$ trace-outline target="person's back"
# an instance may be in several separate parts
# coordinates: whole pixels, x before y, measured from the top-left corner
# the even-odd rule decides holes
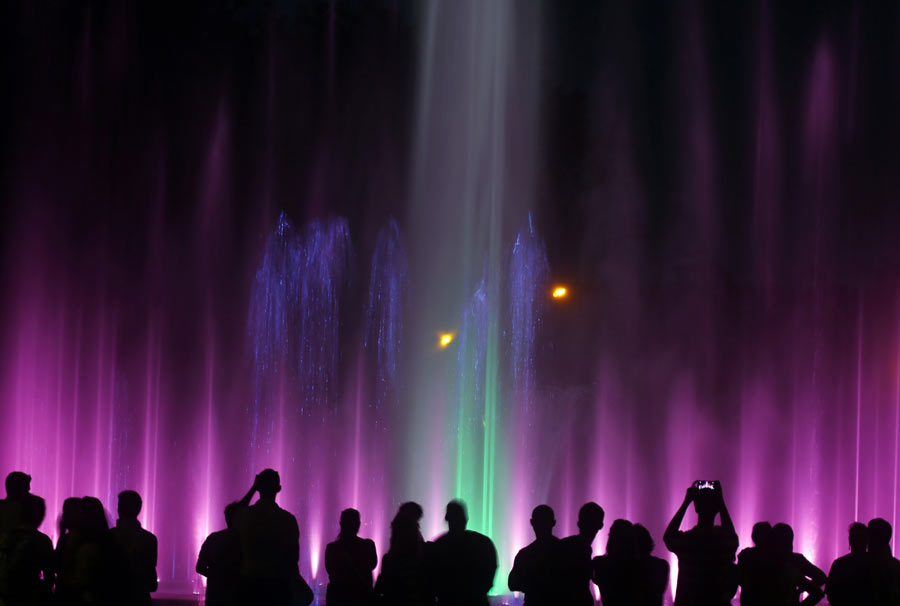
[[[377,556],[374,541],[357,536],[361,524],[359,513],[356,509],[348,509],[341,512],[340,524],[341,532],[337,540],[328,544],[325,551],[325,565],[329,578],[326,594],[326,603],[332,606],[353,606],[369,604],[373,599],[373,571],[377,565]]]
[[[433,595],[427,579],[424,555],[425,547],[419,528],[419,521],[422,516],[422,508],[417,503],[408,502],[401,505],[391,524],[391,534],[389,551],[383,555],[381,571],[375,584],[375,595],[387,606],[420,606],[433,603]]]
[[[238,604],[239,581],[241,568],[241,556],[240,539],[235,528],[235,516],[240,507],[239,503],[230,503],[225,509],[226,529],[211,533],[205,540],[200,549],[195,571],[207,578],[205,600],[206,606],[234,606]]]
[[[655,545],[649,531],[640,524],[635,524],[633,528],[638,554],[637,567],[635,575],[635,581],[637,589],[636,598],[636,603],[642,606],[662,606],[665,592],[669,579],[669,563],[663,559],[652,555]]]
[[[103,605],[114,603],[115,577],[121,563],[114,556],[108,525],[102,503],[96,497],[84,497],[81,501],[81,517],[78,528],[73,532],[67,547],[71,557],[70,569],[66,572],[67,596],[71,603],[87,606]]]
[[[632,523],[622,519],[617,519],[611,524],[605,555],[594,557],[593,562],[593,579],[599,590],[603,606],[633,606],[639,603],[639,594],[637,582],[638,566],[637,542]]]
[[[123,577],[120,579],[117,598],[124,604],[131,606],[148,606],[151,602],[150,593],[157,590],[157,566],[158,543],[154,534],[142,528],[137,518],[142,508],[142,500],[137,492],[130,490],[119,493],[118,508],[119,517],[115,526],[110,532],[117,556],[123,559],[118,563]]]
[[[697,482],[689,488],[684,501],[667,528],[664,537],[667,548],[678,556],[679,572],[675,606],[728,606],[737,588],[737,578],[734,561],[738,540],[721,494],[721,487],[717,482],[707,488],[699,488],[710,484]],[[698,524],[690,530],[680,532],[679,528],[688,507],[693,502],[698,515]],[[716,515],[721,515],[722,525],[714,525]]]
[[[776,557],[771,545],[772,525],[766,521],[754,524],[752,535],[754,546],[743,549],[738,555],[738,578],[741,589],[740,602],[742,606],[770,606],[787,601],[792,593],[792,582],[793,576],[788,568],[787,563]]]
[[[299,556],[299,530],[296,519],[293,515],[277,505],[275,498],[281,488],[279,475],[273,470],[265,470],[258,475],[250,494],[258,490],[260,498],[254,505],[242,508],[238,514],[237,525],[242,555],[241,574],[244,584],[245,601],[249,600],[274,605],[288,603],[291,598],[293,585],[299,578],[298,562]]]
[[[50,538],[38,530],[45,514],[45,502],[39,497],[29,494],[22,501],[21,522],[9,531],[0,556],[0,595],[4,604],[27,606],[42,606],[50,602],[53,579],[53,547]]]
[[[868,545],[869,565],[872,593],[872,606],[895,606],[900,603],[900,561],[893,557],[890,547],[890,542],[892,534],[892,527],[885,519],[877,518],[870,521],[868,527]]]
[[[559,539],[552,535],[552,530],[555,525],[555,516],[553,511],[548,505],[539,505],[532,512],[531,523],[536,536],[535,541],[520,550],[516,556],[508,578],[508,586],[511,591],[519,591],[524,593],[524,606],[550,606],[556,604],[559,593],[560,557]]]
[[[592,542],[603,525],[604,513],[602,508],[596,503],[590,502],[582,506],[579,512],[578,523],[579,533],[560,540],[560,558],[561,562],[560,587],[560,603],[576,606],[592,606],[594,601],[590,586],[593,571],[592,564]]]
[[[484,535],[466,529],[467,517],[464,505],[457,500],[448,504],[445,518],[449,526],[449,531],[435,540],[426,553],[428,561],[427,567],[434,581],[434,588],[438,604],[442,606],[488,606],[487,594],[492,586],[497,567],[497,555],[492,541]]]
[[[864,524],[856,522],[850,526],[849,535],[850,553],[838,558],[833,562],[828,575],[825,590],[830,606],[854,606],[858,604],[870,604],[872,599],[871,592],[871,580],[869,576],[869,558],[866,550],[868,542],[868,527]]]
[[[31,477],[23,472],[13,471],[7,475],[5,482],[6,498],[0,501],[0,551],[5,541],[12,530],[21,526],[23,514],[23,502],[30,494]]]

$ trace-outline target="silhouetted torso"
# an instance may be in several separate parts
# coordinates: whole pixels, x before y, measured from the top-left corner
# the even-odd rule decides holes
[[[0,592],[3,604],[27,606],[40,606],[50,603],[53,563],[53,547],[50,538],[37,530],[20,525],[7,533],[0,556]]]
[[[831,606],[855,606],[861,604],[870,604],[872,600],[872,591],[869,567],[869,555],[863,551],[854,553],[849,553],[836,559],[833,563],[829,572],[826,587],[826,595]]]
[[[299,551],[299,531],[296,519],[293,515],[277,505],[274,500],[261,500],[254,505],[243,509],[238,513],[237,524],[242,556],[241,575],[245,585],[244,591],[262,603],[279,604],[286,603],[290,599],[291,585],[299,575],[298,567]]]
[[[157,589],[157,539],[154,534],[142,528],[136,519],[120,519],[110,531],[117,556],[123,559],[118,563],[124,577],[120,580],[118,589],[121,593],[116,597],[123,604],[138,606],[151,604],[150,593]]]
[[[228,606],[238,604],[237,599],[241,569],[241,554],[240,541],[237,531],[232,528],[212,533],[207,537],[202,546],[198,557],[197,571],[207,577],[206,598],[206,604],[210,606]]]
[[[875,553],[869,553],[869,562],[872,585],[872,602],[874,606],[897,606],[900,602],[900,561],[892,556],[889,549]]]
[[[591,606],[594,602],[590,587],[592,572],[592,546],[582,535],[573,535],[560,540],[560,553],[561,569],[559,589],[560,603],[575,606]]]
[[[637,573],[636,577],[637,589],[637,603],[643,606],[662,606],[664,594],[668,585],[669,577],[669,564],[664,559],[650,555],[637,560]]]
[[[535,541],[519,551],[515,558],[513,567],[509,574],[508,585],[510,590],[524,592],[524,606],[553,606],[557,604],[560,594],[560,539],[551,536],[545,539]]]
[[[738,557],[738,576],[741,589],[740,603],[744,606],[770,606],[790,603],[795,585],[795,576],[787,562],[782,561],[770,553],[758,547],[751,547],[741,551]]]
[[[376,582],[375,591],[382,599],[381,603],[387,606],[420,606],[433,603],[431,591],[426,576],[426,571],[423,553],[404,552],[400,553],[390,551],[383,556],[381,571]]]
[[[469,530],[449,532],[436,539],[426,550],[429,571],[434,583],[434,589],[438,603],[442,606],[479,606],[488,604],[487,593],[492,586],[497,567],[497,555],[492,541],[484,535]]]
[[[377,564],[377,556],[374,541],[356,536],[340,537],[340,538],[326,546],[325,557],[325,565],[329,578],[326,596],[326,603],[333,606],[352,606],[369,604],[373,598],[373,582],[372,573]]]
[[[738,544],[737,536],[721,526],[698,526],[686,531],[679,531],[666,540],[667,547],[678,556],[679,571],[675,606],[689,606],[700,605],[709,606],[728,605],[734,593],[736,580],[733,562]]]
[[[639,601],[637,587],[637,582],[638,569],[636,560],[606,555],[593,558],[593,580],[597,585],[601,595],[603,606],[635,606]]]

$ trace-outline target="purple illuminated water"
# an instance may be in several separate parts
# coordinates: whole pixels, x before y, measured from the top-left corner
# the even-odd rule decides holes
[[[559,534],[572,534],[579,504],[595,499],[612,518],[642,521],[658,539],[693,479],[720,479],[743,546],[758,519],[792,523],[796,547],[822,568],[844,550],[847,524],[880,516],[896,523],[900,482],[900,303],[894,235],[900,223],[889,207],[900,171],[881,170],[861,80],[872,68],[855,29],[842,37],[819,31],[789,59],[801,76],[785,86],[774,6],[763,5],[748,32],[746,69],[727,81],[741,93],[741,113],[719,100],[707,20],[688,10],[672,23],[655,82],[643,82],[635,16],[613,7],[604,15],[619,25],[595,52],[608,57],[575,93],[558,83],[546,6],[460,0],[384,17],[389,27],[363,28],[361,42],[341,41],[343,28],[361,27],[329,3],[321,37],[304,36],[300,53],[278,20],[270,17],[229,56],[230,37],[192,62],[211,67],[171,81],[143,52],[129,8],[80,15],[68,48],[29,46],[38,68],[71,59],[64,85],[39,85],[4,147],[6,211],[0,389],[0,472],[27,470],[51,512],[42,530],[55,537],[55,519],[66,496],[96,495],[114,512],[116,493],[130,487],[144,495],[143,524],[159,536],[161,589],[183,593],[203,591],[193,566],[202,538],[223,525],[221,508],[243,495],[257,470],[276,467],[285,487],[279,501],[297,516],[301,531],[301,572],[318,586],[327,581],[320,558],[344,507],[361,509],[364,533],[385,549],[390,519],[400,501],[417,500],[425,506],[424,533],[441,532],[444,503],[458,496],[469,502],[472,527],[492,534],[502,558],[494,592],[502,593],[514,552],[530,540],[529,511],[543,501],[556,508]],[[559,105],[587,106],[578,157],[553,161]],[[558,279],[570,286],[570,298],[554,301],[549,290]],[[582,181],[571,177],[570,163],[583,163]],[[447,349],[439,348],[438,333],[455,335]],[[184,93],[174,101],[156,79]],[[384,88],[371,86],[368,73],[386,79]]]

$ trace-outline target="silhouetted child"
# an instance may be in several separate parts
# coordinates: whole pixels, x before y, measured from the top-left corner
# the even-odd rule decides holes
[[[668,549],[678,556],[679,568],[675,606],[703,605],[708,606],[729,606],[737,587],[737,579],[734,561],[738,543],[738,538],[727,510],[722,493],[721,484],[715,482],[712,487],[700,488],[705,483],[695,482],[686,492],[685,498],[664,533],[664,541]],[[679,530],[687,509],[692,502],[698,516],[698,524],[687,532]],[[718,514],[721,518],[721,525],[715,525],[715,519]]]
[[[206,606],[237,606],[240,588],[241,556],[240,538],[235,527],[235,518],[241,506],[235,502],[226,506],[224,510],[226,529],[211,533],[205,540],[200,550],[195,571],[207,578],[205,602]]]
[[[872,581],[872,605],[877,606],[883,606],[900,604],[900,561],[893,557],[890,548],[890,542],[892,535],[892,528],[889,522],[880,518],[875,518],[868,523],[868,546],[870,573]]]
[[[53,581],[53,547],[50,538],[37,530],[45,517],[46,509],[44,500],[36,495],[26,494],[21,498],[21,520],[7,535],[0,558],[0,603],[19,606],[42,606],[50,604]]]
[[[424,557],[424,541],[420,531],[419,523],[423,514],[421,506],[413,502],[408,502],[401,505],[391,524],[391,532],[389,550],[383,555],[381,571],[375,585],[375,592],[381,603],[390,606],[420,606],[433,603],[433,595],[427,579]]]
[[[275,470],[266,469],[256,476],[253,486],[241,502],[242,507],[237,516],[237,527],[240,538],[242,557],[241,573],[244,599],[243,604],[255,603],[279,606],[291,604],[301,594],[308,604],[314,596],[300,576],[298,567],[299,553],[299,531],[296,519],[293,515],[277,505],[275,496],[281,491],[280,476]],[[254,505],[248,506],[254,494],[258,492],[260,498]]]
[[[655,545],[649,530],[639,524],[635,524],[633,528],[638,552],[638,563],[637,582],[638,586],[637,603],[641,606],[662,606],[664,595],[669,579],[669,563],[663,559],[652,555]]]
[[[860,604],[870,604],[872,600],[872,590],[869,569],[869,557],[867,553],[868,537],[868,528],[864,523],[855,522],[849,526],[849,543],[850,553],[836,559],[831,566],[826,583],[825,591],[830,606],[854,606]]]
[[[560,541],[552,533],[556,522],[553,510],[547,505],[538,505],[532,512],[531,523],[536,539],[517,553],[508,580],[508,586],[511,591],[519,591],[524,593],[524,606],[554,606],[559,596],[560,556]]]
[[[142,508],[142,499],[136,491],[124,490],[118,496],[117,514],[118,518],[115,527],[110,531],[117,553],[122,559],[119,565],[124,576],[119,583],[117,598],[126,606],[148,606],[151,602],[150,592],[156,591],[158,584],[156,567],[158,548],[157,538],[154,534],[142,528],[137,518]]]
[[[579,533],[560,540],[561,559],[561,568],[559,594],[559,603],[575,606],[592,606],[594,602],[590,587],[592,575],[592,544],[599,530],[603,527],[604,511],[597,503],[589,502],[580,508],[578,518]]]
[[[636,537],[631,522],[623,519],[616,519],[610,527],[606,549],[606,554],[593,558],[593,579],[599,589],[603,606],[635,606],[639,602],[637,586],[637,563],[638,557]]]
[[[428,569],[433,580],[437,603],[441,606],[488,606],[487,592],[492,588],[497,566],[497,553],[492,541],[484,535],[467,529],[468,518],[465,506],[461,501],[455,500],[447,504],[445,519],[448,524],[448,532],[436,539],[426,551]]]
[[[372,540],[357,536],[361,525],[360,512],[354,509],[345,509],[340,516],[340,533],[337,540],[328,544],[325,551],[325,567],[330,579],[326,593],[326,603],[335,606],[362,606],[370,604],[373,599],[373,571],[377,565],[376,547]]]

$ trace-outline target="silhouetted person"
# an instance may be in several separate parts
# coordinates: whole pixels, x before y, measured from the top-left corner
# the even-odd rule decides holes
[[[23,501],[30,492],[31,477],[26,473],[19,471],[13,471],[7,475],[5,481],[6,499],[0,500],[0,545],[8,532],[21,524]]]
[[[298,564],[299,556],[299,531],[296,519],[292,514],[277,505],[275,496],[281,491],[280,476],[275,470],[266,469],[257,475],[253,485],[241,502],[242,507],[237,516],[237,527],[241,545],[242,561],[241,568],[243,603],[249,604],[254,603],[278,606],[291,604],[295,594],[305,586],[303,593],[310,590],[299,574]],[[255,492],[260,498],[254,505],[248,506]],[[307,603],[311,602],[313,596],[309,594]]]
[[[775,556],[776,561],[786,566],[790,581],[788,586],[789,590],[784,598],[786,604],[795,605],[812,606],[820,601],[824,596],[823,586],[826,580],[826,576],[824,572],[806,559],[802,554],[793,552],[793,530],[788,524],[780,523],[773,526],[771,533],[771,543]],[[808,595],[804,600],[800,601],[799,597],[805,591]]]
[[[126,490],[119,493],[117,509],[118,517],[115,528],[110,530],[117,556],[122,558],[119,565],[124,576],[119,583],[117,598],[126,606],[148,606],[151,602],[150,592],[156,591],[158,584],[156,567],[158,548],[157,538],[154,534],[142,528],[137,518],[142,508],[142,499],[136,491]]]
[[[373,581],[373,571],[377,565],[376,547],[372,540],[359,537],[358,533],[361,525],[360,512],[354,509],[345,509],[340,516],[340,533],[337,540],[328,544],[325,551],[325,567],[329,577],[329,581],[326,592],[326,603],[335,606],[360,606],[370,604],[374,598]]]
[[[599,589],[603,606],[633,606],[639,603],[637,584],[637,566],[638,554],[636,538],[632,523],[623,519],[616,519],[610,527],[605,555],[594,557],[593,562],[593,579]]]
[[[59,581],[62,591],[59,598],[63,603],[81,606],[94,606],[120,603],[114,594],[115,584],[115,576],[118,571],[118,562],[114,556],[108,524],[103,506],[99,499],[92,497],[83,497],[80,502],[79,513],[75,526],[70,533],[66,546],[67,556],[65,560],[66,567],[59,571]]]
[[[535,540],[517,553],[508,580],[508,586],[511,591],[519,591],[524,593],[524,606],[551,606],[556,604],[559,596],[560,554],[560,541],[552,534],[556,522],[553,510],[547,505],[539,505],[532,511],[531,524],[535,534]]]
[[[665,591],[669,581],[669,565],[666,560],[652,555],[655,545],[649,530],[639,524],[634,524],[633,529],[637,546],[638,558],[637,583],[638,588],[637,603],[641,606],[662,606]]]
[[[83,524],[83,508],[82,499],[76,496],[65,499],[61,516],[59,522],[59,536],[54,554],[55,570],[57,574],[55,596],[57,604],[68,604],[75,603],[75,591],[72,576],[75,566],[75,554]]]
[[[738,544],[738,538],[724,502],[720,483],[714,482],[712,488],[700,488],[701,483],[697,482],[687,489],[685,498],[664,533],[664,541],[668,549],[678,556],[679,570],[675,606],[728,606],[736,590],[737,581],[734,560]],[[687,509],[692,502],[698,516],[698,524],[687,532],[679,530]],[[721,518],[721,525],[715,525],[715,519],[718,514]]]
[[[872,604],[872,590],[869,569],[869,557],[867,553],[868,537],[868,528],[864,523],[855,522],[849,526],[849,543],[850,553],[836,559],[831,566],[826,583],[825,591],[830,606],[855,606],[859,604]]]
[[[235,518],[242,505],[235,502],[226,506],[224,510],[226,529],[211,533],[205,540],[200,549],[195,571],[207,578],[205,604],[209,606],[236,606],[238,602],[238,594],[240,590],[241,556],[240,538],[235,527]]]
[[[18,524],[8,532],[0,558],[0,602],[7,605],[20,606],[43,606],[50,604],[53,581],[53,547],[50,538],[37,530],[45,517],[46,509],[44,500],[36,495],[26,494],[21,498],[21,518]]]
[[[603,527],[604,511],[598,504],[589,501],[579,509],[578,522],[579,533],[560,540],[561,559],[561,568],[559,588],[559,603],[575,606],[591,606],[594,602],[590,587],[592,575],[592,545],[597,533]]]
[[[424,558],[424,541],[420,531],[419,525],[423,512],[421,506],[413,502],[408,502],[401,505],[391,524],[391,532],[389,550],[383,555],[381,571],[375,585],[375,592],[385,606],[420,606],[433,603],[433,598],[426,576],[426,570]]]
[[[448,532],[437,538],[426,552],[427,563],[430,575],[433,580],[437,603],[441,606],[488,606],[487,592],[492,588],[498,562],[496,550],[491,540],[484,535],[467,529],[468,518],[465,506],[461,501],[455,500],[447,504],[445,519],[448,524]]]
[[[791,593],[791,578],[785,562],[779,561],[772,546],[772,525],[766,521],[755,523],[751,534],[754,546],[743,549],[738,555],[738,578],[741,589],[740,602],[742,606],[769,606],[787,598]]]
[[[892,556],[890,545],[892,534],[892,528],[889,522],[880,518],[875,518],[868,523],[868,551],[870,563],[870,574],[872,582],[872,605],[877,606],[895,606],[900,603],[900,562]]]

